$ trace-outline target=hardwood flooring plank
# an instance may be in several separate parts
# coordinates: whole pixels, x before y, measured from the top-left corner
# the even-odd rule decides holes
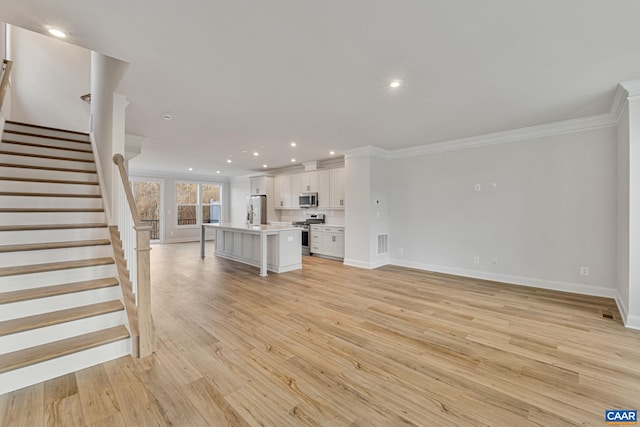
[[[106,371],[103,365],[98,366],[75,372],[80,398],[80,402],[86,425],[92,425],[100,422],[104,419],[120,413],[120,409],[114,392]]]
[[[158,352],[146,359],[123,358],[45,383],[44,388],[28,387],[36,397],[15,401],[16,392],[0,396],[0,426],[5,419],[19,425],[24,419],[54,425],[62,420],[86,425],[215,426],[442,426],[447,425],[506,426],[602,425],[605,408],[640,408],[640,332],[624,328],[613,300],[389,266],[368,270],[345,266],[336,261],[304,256],[302,270],[259,278],[256,268],[214,257],[210,247],[204,260],[199,258],[198,244],[155,245],[152,254],[152,308],[159,340]]]
[[[80,398],[78,394],[74,394],[69,396],[52,401],[45,405],[45,421],[44,425],[47,427],[81,427],[85,426]]]

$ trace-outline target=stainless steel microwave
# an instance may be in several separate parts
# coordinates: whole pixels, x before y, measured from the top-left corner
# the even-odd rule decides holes
[[[299,195],[299,199],[298,203],[300,207],[314,207],[318,206],[318,195],[317,191],[312,193],[302,193]]]

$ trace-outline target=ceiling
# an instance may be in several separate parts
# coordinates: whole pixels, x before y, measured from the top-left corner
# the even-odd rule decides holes
[[[640,3],[636,0],[549,0],[527,1],[499,0],[322,0],[191,0],[178,2],[151,0],[4,0],[0,6],[0,20],[44,34],[46,24],[61,27],[69,33],[68,41],[131,63],[118,91],[131,100],[127,112],[127,133],[145,136],[142,154],[131,162],[134,170],[150,170],[178,174],[216,175],[232,176],[261,170],[284,167],[306,161],[330,158],[330,149],[340,156],[347,150],[369,145],[391,150],[606,113],[610,107],[618,82],[640,78]],[[388,87],[392,79],[401,79],[402,85],[396,89]],[[165,112],[175,117],[170,122],[160,118]]]

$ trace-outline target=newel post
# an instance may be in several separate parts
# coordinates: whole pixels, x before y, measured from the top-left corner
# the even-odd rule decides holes
[[[151,292],[150,269],[150,236],[151,226],[135,226],[136,234],[137,277],[138,320],[139,324],[139,357],[143,358],[149,356],[153,353],[154,345],[154,334],[152,317],[151,312]]]

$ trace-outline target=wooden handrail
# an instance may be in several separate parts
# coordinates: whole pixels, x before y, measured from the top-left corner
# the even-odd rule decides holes
[[[2,65],[2,78],[0,82],[0,111],[2,108],[6,92],[8,88],[9,78],[12,69],[13,61],[8,60],[4,58]]]
[[[124,166],[124,156],[118,153],[113,156],[113,162],[117,165],[119,172],[124,188],[125,193],[134,223],[135,226],[138,227],[143,225],[140,220],[139,214],[137,210],[134,197],[128,179],[128,175]]]
[[[133,227],[136,233],[135,252],[136,250],[137,306],[137,317],[139,336],[137,353],[141,358],[149,356],[153,353],[155,347],[154,326],[151,311],[150,255],[150,236],[151,226],[142,224],[130,186],[127,172],[124,166],[124,156],[121,154],[114,154],[113,161],[117,167],[122,181],[123,187],[133,222]],[[130,263],[134,260],[126,260]]]

